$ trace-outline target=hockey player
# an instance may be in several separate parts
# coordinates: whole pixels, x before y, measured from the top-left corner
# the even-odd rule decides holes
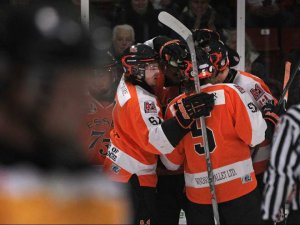
[[[187,51],[185,46],[181,41],[164,36],[158,36],[145,42],[146,44],[150,46],[165,60],[161,60],[160,64],[162,75],[156,90],[157,96],[162,106],[163,115],[169,102],[180,94],[180,79],[181,81],[180,68],[181,62],[176,60],[176,57],[170,57],[175,55],[179,56]],[[157,183],[157,200],[158,224],[179,224],[180,216],[184,217],[181,210],[186,211],[186,197],[184,191],[184,182],[183,169],[182,167],[176,171],[172,171],[165,168],[159,159],[157,167],[158,182]],[[163,74],[165,74],[168,78],[165,83]],[[167,52],[164,46],[167,46]],[[184,51],[180,51],[181,47]]]
[[[235,51],[227,47],[219,38],[218,34],[213,31],[203,29],[203,30],[194,30],[194,36],[198,42],[198,46],[210,54],[210,58],[218,73],[217,79],[214,81],[220,83],[233,83],[242,87],[250,96],[253,102],[258,109],[264,112],[264,116],[268,125],[268,128],[266,134],[266,141],[258,146],[253,147],[251,150],[255,173],[259,182],[261,192],[263,188],[263,174],[267,167],[267,165],[270,155],[270,142],[273,136],[274,128],[278,122],[279,116],[283,111],[278,105],[276,108],[277,100],[272,94],[268,86],[264,82],[263,80],[252,74],[231,68],[239,63],[238,55]]]
[[[90,73],[89,76],[88,94],[87,98],[88,102],[88,112],[84,120],[84,124],[81,129],[84,139],[84,147],[91,161],[95,165],[103,165],[103,163],[107,153],[107,149],[110,141],[110,132],[113,126],[112,116],[112,112],[114,105],[114,100],[117,84],[117,62],[109,51],[103,50],[101,51],[97,51],[97,57],[99,60],[90,67],[88,71]]]
[[[118,182],[127,183],[131,186],[133,194],[133,206],[136,213],[134,220],[135,224],[149,223],[156,224],[156,220],[155,189],[157,181],[156,169],[157,157],[160,154],[166,154],[172,152],[174,148],[189,130],[190,125],[194,123],[195,119],[209,112],[213,106],[213,96],[205,93],[193,95],[186,98],[184,103],[181,108],[177,110],[174,117],[167,120],[163,120],[161,108],[156,96],[153,93],[160,72],[159,70],[157,54],[152,48],[144,44],[138,44],[132,46],[126,50],[122,59],[122,63],[125,71],[117,90],[116,99],[116,105],[113,111],[113,116],[114,128],[111,133],[111,144],[104,165],[105,170],[109,173],[112,179]]]
[[[208,57],[205,53],[204,55],[198,55],[200,72],[199,75],[202,84],[201,91],[205,93],[213,93],[215,97],[215,105],[213,109],[206,117],[207,134],[213,171],[221,224],[255,224],[259,223],[259,191],[256,189],[257,183],[252,164],[249,146],[255,146],[260,143],[265,139],[266,122],[248,94],[243,88],[235,84],[210,84],[216,82],[220,74],[213,68]],[[179,144],[173,152],[161,157],[162,162],[170,169],[176,169],[184,163],[185,186],[188,200],[187,224],[214,224],[213,213],[211,203],[211,197],[208,180],[206,164],[203,145],[201,125],[197,123],[191,124],[191,131],[181,140]],[[176,111],[185,102],[184,98],[192,93],[194,89],[193,77],[190,76],[192,67],[190,62],[186,61],[187,65],[185,71],[186,81],[184,85],[186,92],[176,98],[169,104],[166,114],[167,118],[172,117]]]

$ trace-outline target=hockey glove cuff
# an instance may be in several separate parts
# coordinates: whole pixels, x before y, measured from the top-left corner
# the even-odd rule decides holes
[[[214,96],[213,94],[201,93],[197,93],[199,94],[194,94],[182,99],[178,100],[175,104],[174,106],[176,110],[176,118],[180,125],[184,128],[190,128],[195,119],[197,119],[201,117],[202,116],[208,116],[213,108],[214,104]]]
[[[271,141],[272,139],[275,128],[279,121],[279,107],[274,105],[271,103],[267,103],[262,109],[263,118],[264,118],[267,124],[267,128],[265,133],[265,137],[266,139]]]

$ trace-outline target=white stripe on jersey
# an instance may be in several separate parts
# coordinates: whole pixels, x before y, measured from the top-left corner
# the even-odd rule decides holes
[[[274,98],[273,96],[264,90],[260,83],[255,80],[252,78],[244,75],[239,72],[241,71],[237,71],[237,73],[234,79],[233,83],[238,85],[242,87],[250,96],[255,105],[260,109],[266,104],[268,100],[273,100]]]
[[[155,96],[151,94],[141,87],[137,85],[136,84],[136,89],[139,103],[140,111],[142,117],[147,127],[149,133],[148,138],[149,143],[153,145],[157,150],[161,152],[161,154],[167,154],[173,151],[175,149],[174,148],[171,144],[163,131],[161,126],[160,125],[163,120],[159,115],[161,108],[157,105],[157,101]],[[145,104],[146,102],[153,103],[153,107],[154,105],[156,109],[148,112],[145,111]]]
[[[117,89],[117,93],[116,93],[118,101],[121,107],[123,107],[124,104],[125,106],[125,104],[131,97],[130,93],[127,87],[125,82],[124,75],[123,75],[121,79]]]
[[[265,131],[267,127],[266,123],[261,114],[261,116],[257,115],[261,113],[254,104],[250,96],[247,92],[243,92],[239,90],[236,84],[229,84],[225,83],[227,84],[220,84],[228,86],[236,91],[236,92],[242,100],[241,102],[243,102],[248,114],[252,128],[252,139],[250,145],[251,146],[255,146],[259,144],[264,141],[265,137]]]

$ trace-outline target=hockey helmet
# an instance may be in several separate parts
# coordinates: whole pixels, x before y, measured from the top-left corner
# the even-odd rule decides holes
[[[198,70],[198,75],[199,79],[203,79],[208,78],[214,75],[215,73],[215,69],[210,60],[209,55],[204,52],[203,51],[198,49],[197,51],[196,49],[196,54]],[[183,79],[190,81],[194,81],[193,70],[193,66],[191,60],[185,60],[184,63],[185,63],[184,76],[185,78]]]
[[[115,66],[119,63],[109,50],[99,50],[95,51],[94,59],[95,59],[93,64],[95,68],[110,68]]]
[[[154,62],[158,60],[158,56],[156,52],[149,46],[148,45],[139,43],[140,44],[133,45],[125,50],[121,59],[121,63],[122,63],[125,74],[127,77],[131,76],[136,77],[140,77],[138,76],[144,77],[144,72],[146,64],[149,63]]]
[[[210,47],[209,55],[210,59],[211,62],[216,69],[216,70],[221,72],[225,70],[225,68],[229,66],[229,62],[228,53],[227,49],[222,41],[218,41],[216,42],[212,42],[209,47]]]
[[[220,39],[220,35],[215,31],[208,29],[195,29],[193,30],[192,30],[194,41],[195,39],[195,46],[203,48],[203,50],[213,41],[219,41]]]

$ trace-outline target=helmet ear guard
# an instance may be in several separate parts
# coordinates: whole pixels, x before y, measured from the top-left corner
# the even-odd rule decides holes
[[[213,65],[217,70],[222,72],[222,71],[226,70],[225,69],[229,64],[228,55],[227,57],[227,52],[224,54],[226,54],[225,57],[223,52],[215,52],[210,54],[210,60]]]
[[[212,42],[209,47],[210,47],[210,51],[208,52],[210,61],[212,64],[216,69],[216,70],[221,72],[225,70],[229,65],[228,51],[227,48],[222,41],[218,41],[216,42]]]

